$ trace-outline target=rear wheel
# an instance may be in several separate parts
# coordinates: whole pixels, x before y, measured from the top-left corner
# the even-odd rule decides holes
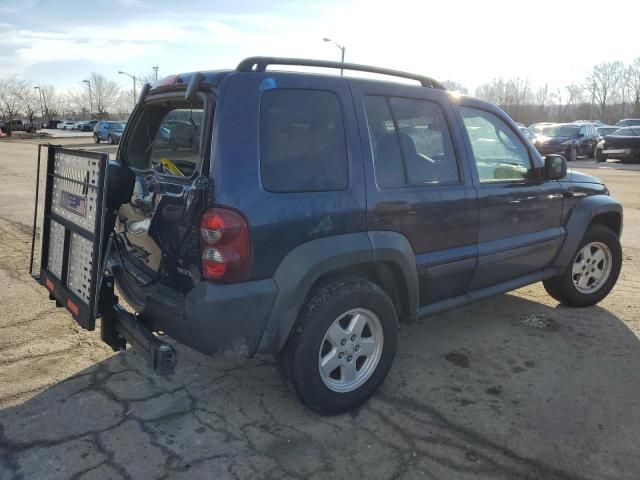
[[[114,145],[116,143],[113,137],[111,136],[113,135],[108,135],[108,140],[110,144]]]
[[[602,149],[600,149],[596,148],[595,157],[597,163],[599,163],[606,162],[607,158],[607,156],[603,154],[603,153]]]
[[[581,307],[593,305],[599,302],[607,296],[615,284],[620,272],[622,260],[622,250],[618,236],[609,228],[599,224],[593,224],[589,228],[583,238],[571,262],[562,274],[543,282],[546,291],[555,299],[570,306]]]
[[[398,328],[397,315],[393,304],[387,294],[377,285],[363,279],[354,278],[334,282],[316,290],[302,311],[283,350],[278,355],[279,369],[287,381],[291,383],[301,401],[312,410],[325,415],[337,414],[357,407],[369,399],[383,382],[391,366],[396,350]]]
[[[100,143],[100,139],[97,133],[94,133],[94,141],[96,144]]]

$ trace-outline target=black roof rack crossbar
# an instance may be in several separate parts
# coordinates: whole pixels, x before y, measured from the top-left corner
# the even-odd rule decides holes
[[[439,82],[429,77],[401,71],[364,65],[331,61],[294,58],[272,57],[266,57],[256,56],[247,58],[239,63],[236,70],[242,72],[264,72],[269,65],[287,65],[329,68],[368,72],[410,79],[418,81],[423,86],[442,90],[446,90],[445,86]]]

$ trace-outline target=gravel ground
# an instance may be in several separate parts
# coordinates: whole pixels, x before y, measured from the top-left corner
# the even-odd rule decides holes
[[[605,180],[611,191],[625,206],[624,267],[616,289],[601,305],[585,309],[568,309],[551,300],[539,284],[401,327],[398,356],[383,389],[366,405],[353,413],[324,419],[305,410],[278,377],[271,358],[206,357],[178,344],[178,372],[162,379],[147,368],[133,349],[115,354],[99,342],[99,332],[83,332],[63,309],[57,309],[27,273],[33,199],[36,141],[0,141],[0,300],[0,479],[314,478],[553,479],[640,479],[640,380],[636,371],[640,360],[640,279],[640,201],[637,194],[640,171],[611,163],[597,167],[591,160],[575,163]],[[57,142],[114,153],[113,147],[88,143],[86,138],[72,138]]]

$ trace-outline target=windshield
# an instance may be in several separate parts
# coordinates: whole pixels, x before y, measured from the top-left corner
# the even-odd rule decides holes
[[[579,127],[574,126],[564,125],[565,126],[559,125],[561,126],[553,126],[547,127],[542,130],[542,135],[550,137],[572,137],[576,135],[578,131]]]

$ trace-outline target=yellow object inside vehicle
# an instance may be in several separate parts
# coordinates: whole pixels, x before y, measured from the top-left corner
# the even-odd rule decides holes
[[[173,174],[177,176],[184,176],[184,174],[180,171],[176,165],[167,158],[165,157],[161,157],[160,162],[163,167],[167,170]]]

